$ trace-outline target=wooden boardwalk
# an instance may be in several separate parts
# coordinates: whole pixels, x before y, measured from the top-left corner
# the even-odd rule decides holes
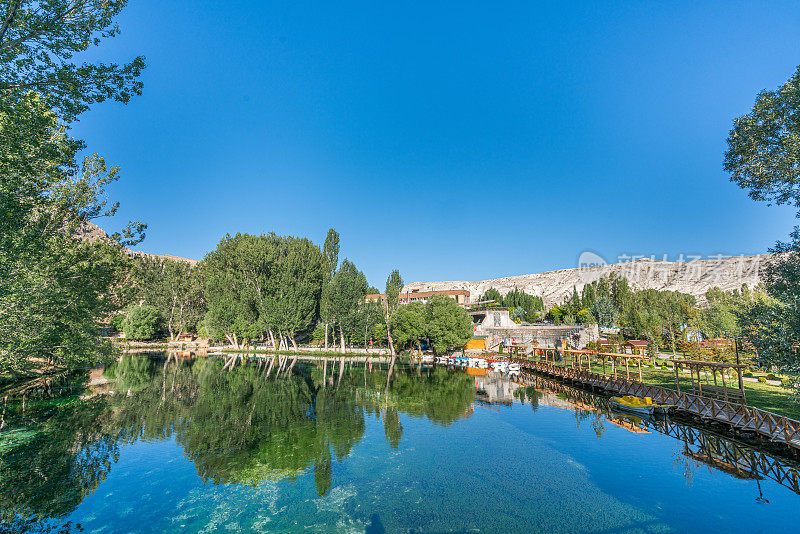
[[[566,367],[551,363],[511,357],[508,361],[519,364],[521,368],[554,377],[621,395],[632,395],[640,397],[651,397],[655,403],[674,405],[676,409],[699,417],[703,419],[726,424],[741,431],[752,432],[764,437],[772,442],[784,444],[796,451],[800,451],[800,422],[789,418],[750,406],[678,391],[664,387],[645,384],[638,381],[611,377],[581,369]]]

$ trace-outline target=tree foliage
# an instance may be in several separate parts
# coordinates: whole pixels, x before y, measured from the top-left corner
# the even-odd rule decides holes
[[[198,270],[188,263],[155,257],[143,256],[135,260],[132,276],[132,283],[138,303],[156,306],[172,341],[182,333],[189,331],[197,332],[199,324],[206,313],[206,308],[201,278]]]
[[[295,334],[309,329],[316,319],[326,266],[321,250],[307,239],[271,234],[256,236],[241,234],[224,237],[213,252],[206,255],[201,268],[205,282],[205,293],[208,304],[207,327],[214,338],[226,338],[237,347],[240,340],[254,341],[263,338],[274,330],[280,338],[293,341]]]
[[[728,148],[725,154],[724,167],[731,175],[731,180],[745,190],[753,200],[781,204],[788,204],[800,208],[800,121],[800,66],[793,76],[780,87],[773,91],[764,90],[759,93],[752,109],[749,113],[735,119],[727,141]]]
[[[135,340],[150,340],[155,338],[159,331],[160,324],[162,319],[157,308],[147,305],[132,307],[128,313],[124,322],[123,327],[126,339]]]
[[[425,332],[427,340],[437,354],[441,354],[453,347],[461,347],[469,341],[473,334],[473,324],[469,314],[452,299],[444,296],[434,296],[425,303]]]
[[[73,57],[119,31],[113,21],[125,2],[39,1],[12,0],[0,4],[0,367],[5,370],[28,370],[36,357],[56,365],[75,365],[93,362],[108,353],[108,344],[96,342],[98,323],[121,305],[116,287],[128,268],[120,253],[120,245],[136,243],[143,237],[144,225],[135,221],[105,241],[90,243],[75,239],[91,220],[116,214],[118,203],[107,204],[106,188],[119,177],[117,167],[107,165],[104,159],[94,154],[77,162],[85,143],[70,136],[67,124],[93,103],[108,99],[125,102],[142,88],[137,76],[144,64],[139,57],[124,67],[99,63],[74,64]]]

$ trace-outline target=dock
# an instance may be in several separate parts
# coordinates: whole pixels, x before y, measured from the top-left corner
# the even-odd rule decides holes
[[[774,443],[786,445],[796,453],[800,452],[800,421],[757,408],[743,404],[648,384],[627,378],[607,376],[586,370],[562,366],[549,362],[535,361],[524,358],[509,357],[507,361],[519,364],[521,369],[538,373],[595,389],[603,390],[616,395],[631,395],[639,397],[651,397],[654,403],[674,405],[678,411],[693,415],[705,420],[724,424],[741,431],[754,433]]]

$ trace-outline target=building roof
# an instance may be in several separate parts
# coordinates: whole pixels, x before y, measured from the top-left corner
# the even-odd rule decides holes
[[[637,346],[646,347],[648,343],[646,342],[648,341],[638,340],[628,340],[626,343],[633,346]]]
[[[460,295],[469,296],[470,294],[469,290],[443,290],[439,291],[418,291],[412,292],[400,293],[400,298],[421,298],[430,297],[438,295],[446,295],[451,296]]]

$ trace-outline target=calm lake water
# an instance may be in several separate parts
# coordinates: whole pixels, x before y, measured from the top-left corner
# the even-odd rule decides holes
[[[527,377],[524,385],[499,377],[476,377],[443,368],[398,370],[386,390],[387,371],[354,366],[339,381],[323,380],[322,369],[299,363],[291,378],[266,378],[255,364],[222,371],[222,361],[210,357],[164,364],[164,359],[130,355],[104,372],[112,382],[81,391],[85,399],[75,396],[10,404],[3,409],[0,436],[0,531],[115,532],[681,532],[797,532],[800,527],[800,495],[766,476],[735,467],[724,451],[734,445],[710,433],[666,421],[644,421],[604,411],[602,399],[556,390],[559,385]],[[695,442],[681,440],[661,432],[690,432]]]

